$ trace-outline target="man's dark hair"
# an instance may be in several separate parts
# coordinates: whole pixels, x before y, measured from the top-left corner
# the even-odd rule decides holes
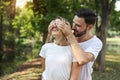
[[[97,18],[97,16],[95,12],[94,12],[90,9],[83,8],[83,9],[78,10],[76,13],[77,16],[80,17],[84,18],[87,25],[88,24],[93,24],[94,25]]]

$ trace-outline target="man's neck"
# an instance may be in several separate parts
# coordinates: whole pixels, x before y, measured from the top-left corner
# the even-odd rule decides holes
[[[86,41],[92,38],[94,36],[91,34],[87,35],[84,35],[80,37],[76,37],[76,38],[79,43],[82,42]]]

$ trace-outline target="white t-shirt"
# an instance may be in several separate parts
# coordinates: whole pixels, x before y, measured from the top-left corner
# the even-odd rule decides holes
[[[41,50],[39,55],[44,58],[45,58],[45,70],[42,75],[43,79],[41,80],[69,80],[70,76],[71,69],[72,63],[72,62],[76,62],[75,57],[74,59],[72,52],[71,54],[71,50],[70,46],[59,46],[54,43],[48,43],[44,44]]]
[[[86,52],[89,52],[93,54],[95,59],[92,61],[82,66],[82,68],[80,74],[80,80],[92,80],[91,73],[92,75],[93,70],[92,65],[93,67],[93,64],[99,53],[102,48],[102,43],[100,39],[95,36],[90,39],[84,42],[78,44],[82,47],[81,48]]]

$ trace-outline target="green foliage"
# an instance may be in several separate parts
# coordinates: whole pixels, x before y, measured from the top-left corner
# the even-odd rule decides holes
[[[29,59],[33,59],[33,58],[37,57],[43,43],[44,42],[40,41],[40,37],[41,37],[45,38],[46,36],[40,34],[47,34],[47,28],[49,24],[55,17],[60,16],[61,16],[67,19],[72,23],[72,20],[74,16],[76,11],[81,8],[86,7],[84,8],[89,8],[93,9],[97,12],[100,17],[101,15],[101,9],[100,0],[33,0],[38,2],[34,3],[30,2],[29,1],[23,9],[17,8],[16,10],[16,14],[15,18],[12,23],[12,27],[14,31],[14,33],[10,32],[11,29],[9,25],[10,25],[9,19],[8,18],[6,9],[10,3],[10,1],[2,0],[2,2],[0,2],[0,6],[2,4],[0,7],[0,15],[3,15],[3,39],[4,39],[3,43],[5,48],[7,47],[11,47],[14,39],[15,39],[15,51],[16,49],[14,64],[18,65],[20,63]],[[115,35],[120,35],[118,34],[120,27],[119,28],[120,23],[119,22],[120,17],[120,13],[115,11],[113,8],[112,13],[112,15],[110,15],[110,19],[109,26],[110,26],[109,30],[115,30],[115,32],[112,31],[109,31],[108,33],[110,37],[113,37]],[[34,44],[29,41],[33,38]],[[113,50],[113,46],[108,49],[114,51],[116,50]],[[11,69],[9,67],[7,70],[11,71]],[[8,57],[5,54],[4,58]],[[117,31],[118,31],[117,34],[116,31]],[[7,73],[6,71],[5,73]],[[6,45],[8,46],[5,46]]]
[[[119,54],[120,50],[119,48],[120,46],[120,38],[108,38],[107,41],[107,51],[108,53]]]
[[[93,75],[93,80],[119,80],[120,76],[119,77],[120,70],[119,66],[120,66],[119,62],[120,64],[120,57],[119,59],[120,55],[120,54],[111,53],[107,53],[105,62],[106,66],[106,68],[104,72],[102,72],[94,71],[92,77]],[[111,75],[111,73],[112,73],[112,74]]]
[[[109,38],[114,37],[120,37],[120,31],[110,30],[108,32],[108,36]]]
[[[26,9],[23,9],[21,13],[19,14],[21,15],[16,16],[13,22],[14,27],[13,25],[13,27],[17,29],[19,29],[21,35],[20,36],[20,37],[24,37],[31,36],[34,34],[33,25],[32,27],[31,21],[34,15],[33,16],[33,11],[31,10],[29,10],[25,8]]]
[[[120,38],[108,38],[107,41],[107,51],[105,63],[106,67],[105,71],[103,72],[94,71],[92,77],[93,75],[93,80],[119,80],[119,76],[120,68],[119,69],[120,63],[119,65],[120,61],[120,57],[119,59],[120,55],[120,52],[119,54],[120,50],[119,48],[120,46]]]
[[[113,10],[111,14],[109,25],[111,27],[108,29],[119,32],[120,30],[120,21],[119,23],[120,19],[120,12],[118,11]]]
[[[5,1],[1,0],[0,3],[0,16],[2,12],[3,13],[5,12],[6,14],[5,8],[7,8],[7,7],[10,3],[10,1]],[[4,15],[5,14],[3,14],[3,15]]]
[[[71,23],[75,12],[75,11],[79,9],[80,7],[81,9],[81,5],[79,3],[81,2],[78,0],[75,1],[71,0],[61,0],[63,1],[59,0],[47,0],[43,2],[45,3],[44,4],[45,10],[43,10],[47,12],[43,12],[46,14],[42,17],[44,18],[40,21],[40,24],[43,26],[40,26],[40,31],[45,32],[47,32],[47,27],[49,24],[51,20],[55,19],[55,17],[60,16],[61,16],[68,19]],[[40,14],[39,10],[38,13],[39,14]],[[40,4],[38,7],[41,6]]]

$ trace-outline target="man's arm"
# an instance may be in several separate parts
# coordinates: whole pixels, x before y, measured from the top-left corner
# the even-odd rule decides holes
[[[82,65],[94,60],[94,55],[91,53],[86,52],[82,49],[77,41],[77,40],[73,34],[71,28],[69,24],[68,25],[64,24],[61,20],[61,22],[57,23],[59,29],[61,29],[64,34],[67,38],[68,42],[69,42],[72,49],[72,51],[79,64]]]
[[[78,64],[78,62],[73,62],[71,72],[70,80],[80,80],[80,75],[81,65]]]
[[[87,63],[93,60],[94,60],[94,55],[92,53],[86,52],[81,48],[75,37],[72,33],[69,33],[69,35],[67,37],[68,40],[72,49],[72,51],[75,57],[78,61],[78,63],[82,65]]]

